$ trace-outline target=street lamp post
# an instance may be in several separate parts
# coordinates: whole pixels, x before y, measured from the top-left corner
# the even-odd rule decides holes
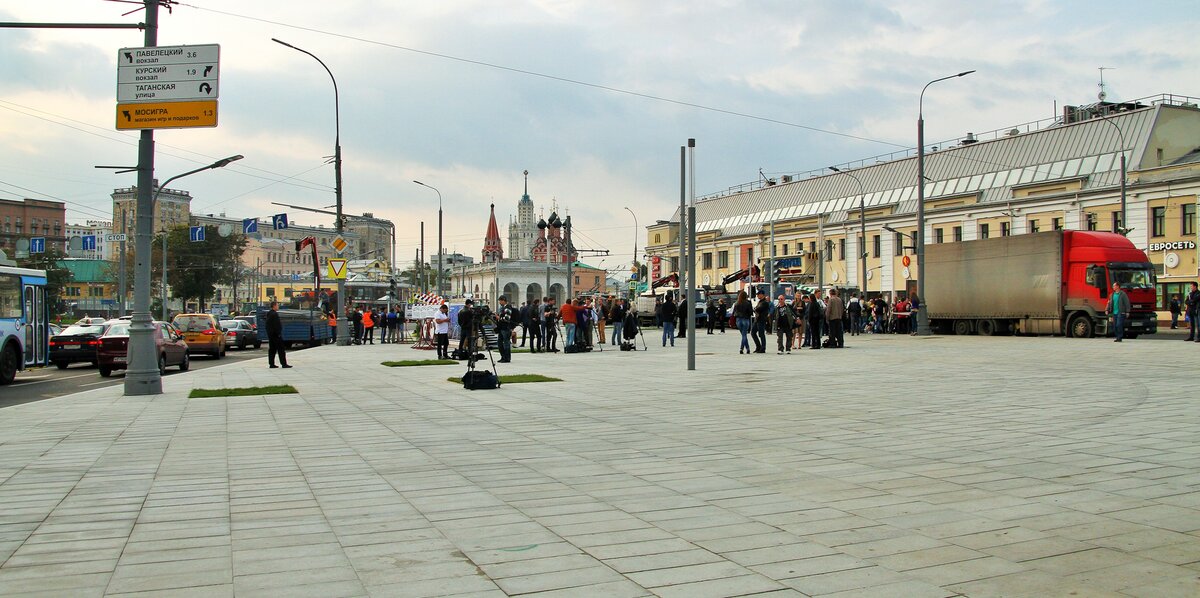
[[[1124,236],[1132,229],[1127,228],[1126,209],[1127,168],[1126,161],[1125,143],[1122,130],[1118,125],[1107,117],[1101,117],[1101,120],[1111,125],[1117,130],[1120,143],[1120,167],[1121,171],[1120,186],[1120,226],[1116,232]]]
[[[633,250],[632,259],[635,269],[638,255],[637,251],[638,229],[638,223],[636,215],[630,208],[626,207],[624,209],[630,213],[634,220],[635,224],[634,248]]]
[[[861,247],[859,247],[861,258],[861,284],[860,291],[862,298],[865,302],[867,290],[866,288],[867,280],[866,276],[867,268],[866,235],[865,218],[865,193],[862,181],[855,175],[847,171],[843,171],[836,167],[830,166],[829,169],[834,172],[844,174],[855,180],[858,185],[860,193],[860,243]]]
[[[336,214],[335,230],[339,236],[344,232],[342,174],[342,162],[340,142],[340,110],[338,89],[336,79],[327,65],[312,53],[272,37],[272,41],[305,54],[316,60],[328,73],[333,84],[335,104],[335,151],[334,155]],[[337,281],[337,311],[334,315],[334,324],[345,315],[345,280],[340,278]],[[337,337],[337,346],[350,346],[350,334],[342,334]]]
[[[437,296],[444,296],[442,291],[443,289],[442,283],[443,279],[443,258],[444,250],[442,234],[443,228],[442,196],[437,188],[413,179],[414,183],[434,190],[437,194],[439,199],[438,222],[438,269],[436,281],[437,291]]]
[[[167,185],[176,180],[193,174],[212,169],[222,168],[235,161],[243,159],[243,155],[235,155],[217,161],[207,166],[183,173],[170,178],[156,188],[153,197],[153,204],[156,204],[160,193]],[[161,307],[162,321],[167,321],[168,314],[167,297],[167,240],[168,232],[164,227],[162,246],[162,275],[161,284],[162,290],[161,299],[162,303]]]
[[[921,303],[921,308],[917,315],[918,324],[917,331],[918,336],[926,336],[930,334],[929,321],[927,314],[929,309],[925,293],[925,208],[924,204],[925,190],[925,161],[923,107],[923,97],[927,88],[934,83],[968,75],[976,71],[970,70],[933,80],[925,84],[919,97],[918,134],[918,165],[917,188],[918,192],[916,245],[918,277],[918,293]]]

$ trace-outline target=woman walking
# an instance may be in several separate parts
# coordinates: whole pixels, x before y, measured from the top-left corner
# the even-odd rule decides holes
[[[738,329],[741,335],[741,340],[739,350],[739,354],[751,352],[748,337],[751,325],[751,320],[753,313],[753,308],[745,291],[739,291],[736,302],[733,307],[733,312]]]

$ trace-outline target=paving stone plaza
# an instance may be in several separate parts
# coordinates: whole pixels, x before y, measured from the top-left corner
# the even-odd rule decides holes
[[[1054,338],[848,336],[848,349],[738,356],[736,334],[698,336],[697,372],[686,372],[683,342],[664,350],[648,332],[649,351],[516,356],[499,372],[557,375],[562,383],[512,384],[490,391],[467,391],[445,380],[463,373],[463,366],[384,368],[380,361],[432,357],[403,345],[319,348],[291,354],[291,370],[268,370],[260,359],[166,377],[160,397],[122,397],[119,385],[0,410],[0,596],[625,596],[1160,597],[1200,595],[1200,420],[1195,403],[1197,345],[1171,340],[1089,341]],[[300,394],[187,400],[189,389],[267,385],[291,382]]]

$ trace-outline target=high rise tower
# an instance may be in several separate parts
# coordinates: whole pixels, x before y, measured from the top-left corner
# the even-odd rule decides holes
[[[509,254],[511,259],[526,260],[532,259],[533,251],[537,235],[537,227],[534,212],[534,205],[528,193],[528,178],[529,170],[523,172],[525,179],[524,193],[518,203],[517,217],[509,223]]]

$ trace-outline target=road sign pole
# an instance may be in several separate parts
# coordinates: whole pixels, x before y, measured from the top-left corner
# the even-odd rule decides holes
[[[161,376],[157,366],[154,351],[153,327],[150,312],[150,293],[151,275],[150,260],[153,222],[154,136],[152,129],[141,130],[138,151],[139,158],[137,182],[134,289],[134,306],[129,335],[128,355],[129,361],[124,386],[125,396],[162,394]],[[157,45],[158,10],[159,0],[144,0],[146,21],[145,46],[152,47]]]

